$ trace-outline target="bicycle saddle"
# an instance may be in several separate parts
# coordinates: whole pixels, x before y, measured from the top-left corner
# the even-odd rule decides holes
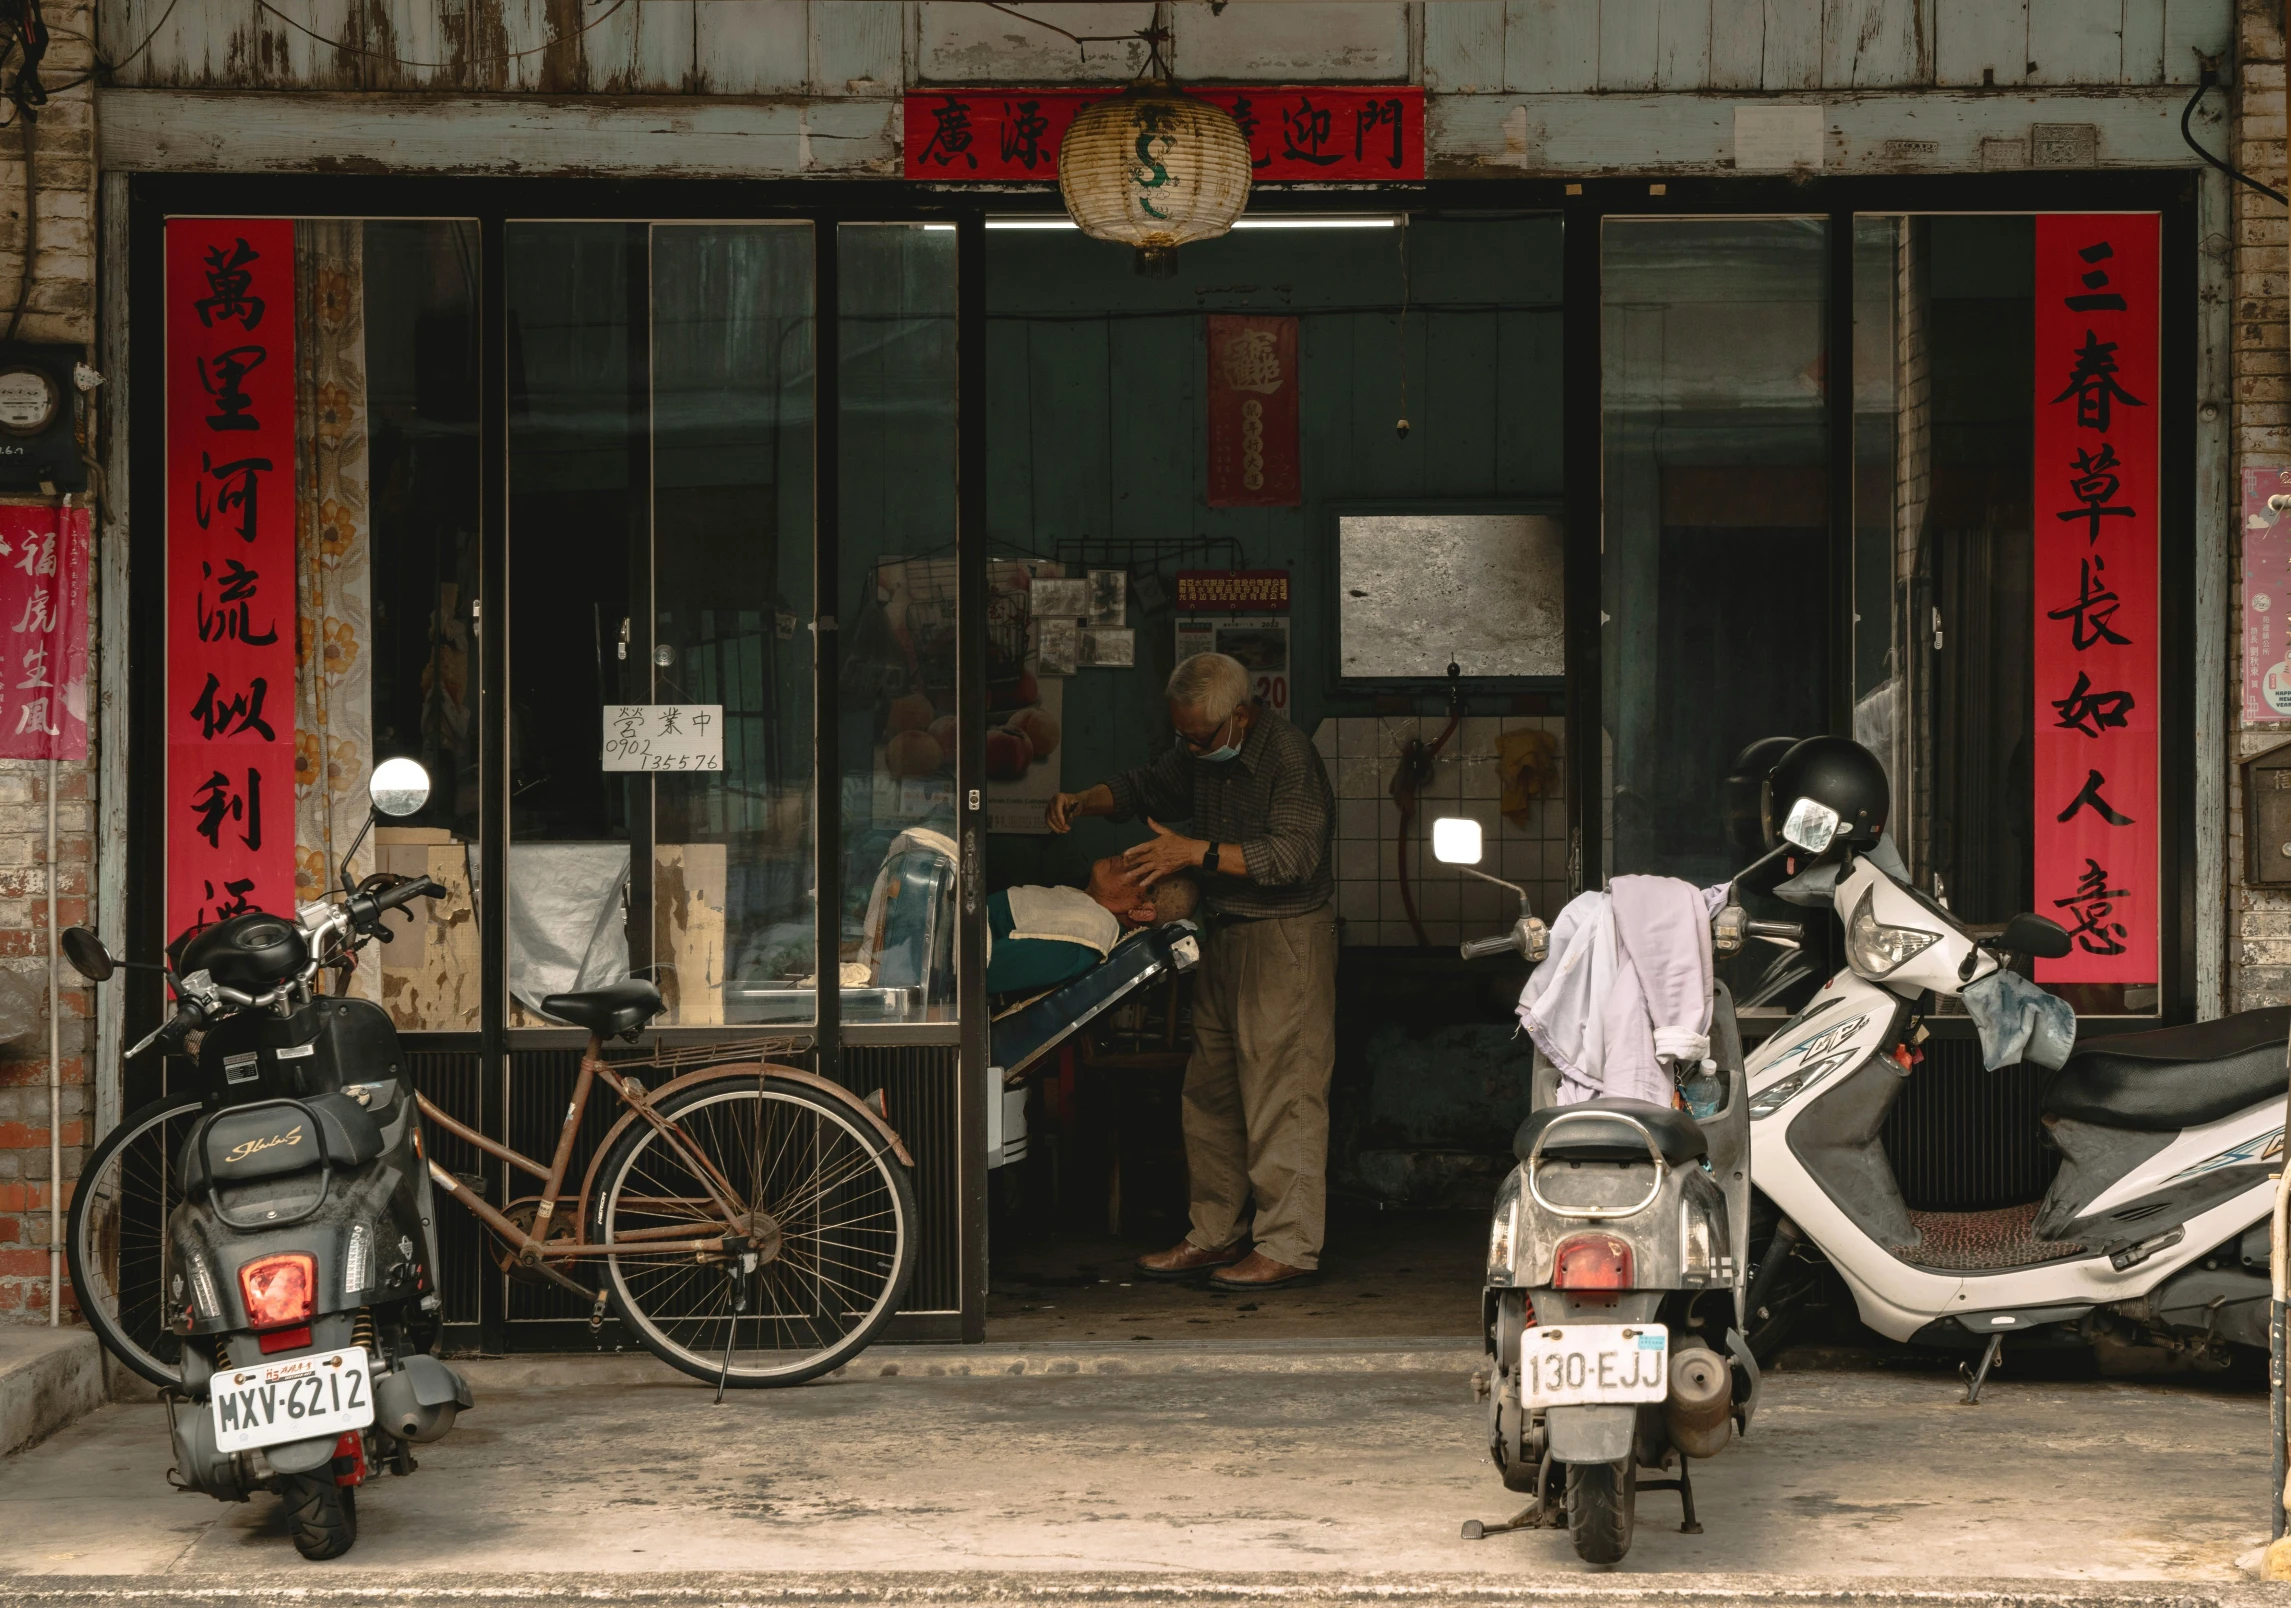
[[[606,1037],[637,1031],[666,1008],[655,984],[640,978],[630,978],[601,988],[549,995],[541,1001],[541,1012]]]

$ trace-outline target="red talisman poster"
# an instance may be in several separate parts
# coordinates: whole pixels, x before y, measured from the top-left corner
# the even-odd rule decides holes
[[[1250,142],[1255,182],[1418,180],[1424,178],[1424,102],[1421,87],[1258,86],[1211,88],[1188,86],[1185,92],[1231,112]],[[904,176],[943,181],[1055,181],[1062,138],[1081,107],[1120,92],[1111,88],[995,88],[909,93],[904,100]]]
[[[86,508],[0,506],[0,758],[79,760],[88,753],[88,588],[91,522]]]
[[[2074,946],[2067,959],[2037,962],[2040,982],[2153,984],[2159,977],[2158,515],[2159,403],[2159,225],[2155,214],[2052,215],[2037,218],[2035,292],[2033,833],[2035,908],[2070,929]]]
[[[295,390],[293,226],[282,220],[173,219],[166,224],[166,652],[168,935],[254,907],[286,914],[294,907],[296,632],[294,452]]]
[[[1298,320],[1292,316],[1210,315],[1208,319],[1208,507],[1295,507],[1301,505],[1297,352]]]

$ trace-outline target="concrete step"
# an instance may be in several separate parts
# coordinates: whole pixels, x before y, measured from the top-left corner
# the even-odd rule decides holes
[[[24,1608],[86,1608],[131,1603],[141,1608],[279,1604],[281,1608],[371,1608],[378,1602],[458,1608],[542,1608],[609,1601],[632,1608],[739,1608],[772,1601],[810,1608],[945,1608],[949,1603],[1021,1605],[1025,1608],[1217,1608],[1354,1608],[1511,1608],[1764,1608],[1779,1601],[1793,1608],[2260,1608],[2282,1608],[2284,1586],[2154,1581],[2099,1582],[1938,1577],[1838,1578],[1709,1574],[1634,1577],[1627,1573],[1494,1580],[1463,1574],[1057,1572],[774,1573],[534,1573],[430,1580],[316,1564],[299,1573],[200,1578],[11,1576],[7,1600]]]
[[[29,1325],[0,1325],[0,1456],[36,1443],[106,1400],[102,1354],[92,1331],[75,1327],[57,1328]]]
[[[1368,1339],[1333,1341],[1180,1342],[1109,1345],[1046,1342],[1020,1346],[884,1345],[869,1348],[833,1376],[848,1381],[911,1378],[1066,1375],[1446,1373],[1464,1379],[1482,1364],[1478,1346],[1445,1339]],[[562,1385],[616,1386],[686,1382],[688,1377],[641,1351],[532,1353],[504,1357],[451,1359],[477,1390],[537,1388]]]

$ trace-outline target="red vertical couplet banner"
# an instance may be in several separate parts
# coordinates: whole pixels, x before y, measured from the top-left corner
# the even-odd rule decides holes
[[[2041,982],[2151,984],[2159,980],[2160,904],[2158,699],[2159,224],[2155,214],[2048,215],[2037,217],[2035,291],[2033,832],[2035,908],[2070,930],[2074,947],[2066,959],[2037,962]]]
[[[1297,347],[1299,323],[1295,317],[1208,316],[1208,505],[1212,507],[1293,507],[1301,505]]]
[[[88,593],[90,522],[87,509],[38,506],[0,506],[0,758],[84,760],[88,750]]]
[[[166,822],[168,935],[254,907],[286,914],[294,907],[296,636],[294,226],[283,220],[173,219],[166,226]]]

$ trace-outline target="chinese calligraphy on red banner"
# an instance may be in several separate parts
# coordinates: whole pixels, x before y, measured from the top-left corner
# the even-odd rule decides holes
[[[0,757],[82,759],[87,755],[87,646],[90,519],[85,508],[0,506]]]
[[[1290,316],[1210,315],[1207,319],[1208,349],[1208,507],[1293,507],[1301,505],[1297,344],[1298,320]]]
[[[284,913],[294,907],[296,596],[293,225],[279,220],[173,219],[167,223],[165,268],[167,468],[166,654],[168,934],[256,907]]]
[[[1424,178],[1424,94],[1419,87],[1300,87],[1188,88],[1186,92],[1231,112],[1250,141],[1255,182],[1313,182]],[[1120,92],[1114,89],[997,89],[910,92],[904,102],[904,171],[907,178],[968,181],[1056,180],[1058,151],[1068,128],[1081,107]]]
[[[2034,785],[2035,907],[2069,929],[2075,947],[2066,959],[2037,962],[2041,982],[2149,984],[2159,977],[2158,559],[2159,227],[2154,214],[2052,215],[2037,217],[2035,295]]]

